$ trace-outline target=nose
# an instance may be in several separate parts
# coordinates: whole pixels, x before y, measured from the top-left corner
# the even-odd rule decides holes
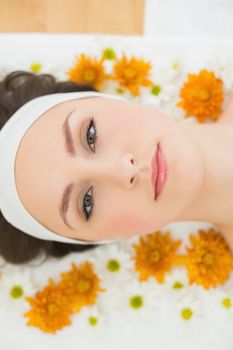
[[[90,158],[85,160],[82,167],[83,171],[82,171],[84,178],[88,180],[99,181],[99,180],[108,182],[109,181],[115,181],[118,185],[123,186],[127,188],[134,186],[138,178],[140,170],[143,166],[138,166],[136,158],[133,154],[129,153],[125,153],[116,157],[97,159]],[[80,170],[80,162],[78,166]]]

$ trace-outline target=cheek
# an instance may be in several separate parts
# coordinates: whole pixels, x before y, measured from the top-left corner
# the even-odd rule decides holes
[[[139,234],[144,233],[144,234],[150,232],[147,230],[151,229],[151,225],[142,212],[137,215],[133,215],[132,213],[128,213],[124,211],[120,212],[117,213],[119,214],[110,216],[108,220],[108,232],[113,232],[120,235],[125,236],[130,236]]]
[[[110,218],[109,221],[111,228],[115,228],[119,233],[127,233],[133,229],[136,225],[137,219],[133,216],[129,214],[126,214],[122,212],[116,216]]]

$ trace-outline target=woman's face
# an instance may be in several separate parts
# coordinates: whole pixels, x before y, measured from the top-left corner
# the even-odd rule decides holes
[[[15,165],[15,174],[17,190],[23,204],[33,217],[48,229],[60,235],[90,241],[99,241],[109,239],[124,238],[151,233],[178,219],[179,215],[195,197],[200,185],[200,171],[195,170],[199,165],[200,155],[183,130],[181,124],[154,107],[133,102],[100,97],[89,97],[64,102],[55,106],[39,117],[29,128],[22,139],[18,150]],[[151,161],[158,142],[166,159],[168,170],[167,182],[158,200],[154,200],[154,192],[151,179]],[[64,123],[69,114],[70,133]],[[65,133],[69,142],[73,138],[73,144],[66,145]],[[66,192],[65,203],[61,204],[64,191]],[[90,216],[88,221],[82,209],[83,205],[87,216]],[[62,209],[67,210],[65,220]]]

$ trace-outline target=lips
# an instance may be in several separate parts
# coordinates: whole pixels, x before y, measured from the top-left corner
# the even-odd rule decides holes
[[[151,174],[152,183],[154,191],[154,199],[156,200],[157,198],[160,194],[161,193],[167,178],[167,166],[165,158],[164,158],[162,150],[160,144],[158,143],[154,154],[152,160],[151,164],[152,170],[152,176]]]

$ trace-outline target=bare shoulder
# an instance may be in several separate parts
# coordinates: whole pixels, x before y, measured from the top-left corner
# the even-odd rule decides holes
[[[219,118],[217,122],[218,123],[225,123],[232,124],[233,126],[233,90],[226,98],[226,99],[224,102],[223,108],[223,112]]]

